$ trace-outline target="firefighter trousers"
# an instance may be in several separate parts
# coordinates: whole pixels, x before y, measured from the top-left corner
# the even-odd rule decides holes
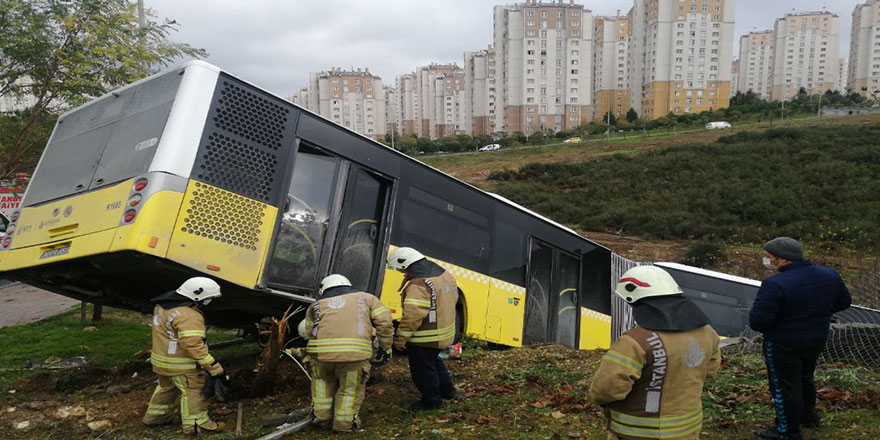
[[[170,376],[158,375],[158,384],[153,393],[143,420],[143,424],[152,425],[171,423],[173,416],[173,405],[180,394],[180,411],[183,433],[195,433],[196,425],[206,430],[216,430],[218,425],[209,418],[205,401],[202,393],[205,383],[205,378],[200,370],[194,370],[180,375]]]
[[[334,431],[350,431],[355,427],[362,427],[359,415],[359,410],[365,397],[365,387],[371,366],[368,360],[349,362],[328,362],[312,361],[312,406],[316,422],[323,422],[332,420],[332,427]]]

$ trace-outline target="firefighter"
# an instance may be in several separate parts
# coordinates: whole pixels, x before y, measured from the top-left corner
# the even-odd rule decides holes
[[[607,419],[608,439],[642,440],[647,439],[698,439],[702,424],[701,391],[706,379],[715,375],[720,368],[721,360],[718,335],[709,325],[709,320],[691,301],[682,295],[682,290],[667,272],[657,266],[639,266],[626,271],[616,285],[615,293],[632,306],[636,327],[621,336],[604,356],[593,379],[590,391],[593,400],[603,407]]]
[[[421,399],[412,405],[413,411],[437,409],[443,406],[443,400],[454,400],[458,397],[447,368],[439,357],[440,351],[452,344],[455,335],[456,307],[458,299],[458,290],[455,279],[450,273],[435,263],[430,261],[417,250],[407,247],[402,247],[391,252],[386,261],[393,268],[405,274],[402,297],[403,312],[394,342],[394,348],[407,352],[412,379],[421,394]]]
[[[199,430],[218,431],[221,427],[210,419],[202,393],[206,380],[202,370],[215,377],[223,374],[223,368],[210,353],[206,341],[206,326],[200,308],[210,303],[213,299],[221,297],[220,286],[211,278],[195,277],[187,280],[175,291],[168,292],[152,299],[155,305],[152,323],[152,348],[151,361],[154,371],[158,376],[158,385],[153,393],[143,420],[146,425],[166,424],[172,421],[173,405],[179,391],[181,421],[185,438],[193,438]]]
[[[300,333],[309,340],[306,349],[312,361],[312,404],[315,424],[320,426],[332,424],[332,430],[340,432],[348,432],[362,427],[359,410],[365,396],[365,385],[368,379],[371,366],[370,359],[374,357],[387,359],[390,355],[393,336],[393,326],[390,312],[376,296],[354,289],[347,277],[333,273],[322,280],[319,289],[320,299],[308,308]],[[379,351],[374,356],[372,339],[374,331],[379,344]]]

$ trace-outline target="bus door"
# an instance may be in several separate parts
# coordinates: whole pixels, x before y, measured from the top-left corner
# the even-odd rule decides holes
[[[336,240],[329,273],[339,273],[349,278],[354,288],[368,292],[377,292],[378,277],[384,268],[384,255],[379,254],[383,248],[385,226],[384,221],[390,187],[390,182],[358,166],[352,164],[349,168]]]
[[[366,291],[374,291],[383,265],[379,260],[384,257],[379,254],[384,239],[385,219],[391,182],[367,171],[355,164],[301,143],[295,156],[294,168],[286,203],[264,279],[266,284],[276,289],[304,294],[314,293],[319,280],[329,273],[339,273],[349,278],[354,287]]]
[[[576,347],[578,310],[577,304],[580,275],[580,265],[577,257],[533,238],[530,243],[529,274],[526,300],[523,339],[524,345],[540,343],[555,342],[572,348]]]

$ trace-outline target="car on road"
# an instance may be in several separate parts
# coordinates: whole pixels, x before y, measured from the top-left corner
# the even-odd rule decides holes
[[[706,124],[705,128],[708,129],[720,129],[731,128],[731,124],[729,122],[723,121],[718,121],[714,122],[710,122]]]
[[[579,137],[573,137],[563,141],[563,143],[567,144],[571,144],[578,143],[582,142],[582,139]]]
[[[479,151],[483,152],[492,151],[496,151],[502,148],[500,144],[489,144],[479,148]]]

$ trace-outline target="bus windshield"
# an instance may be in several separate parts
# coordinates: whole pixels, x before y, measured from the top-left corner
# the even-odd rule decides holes
[[[60,119],[28,189],[25,206],[32,206],[52,200],[119,182],[147,171],[152,160],[172,106],[181,78],[175,70],[163,75],[107,95],[97,101],[73,111]]]

